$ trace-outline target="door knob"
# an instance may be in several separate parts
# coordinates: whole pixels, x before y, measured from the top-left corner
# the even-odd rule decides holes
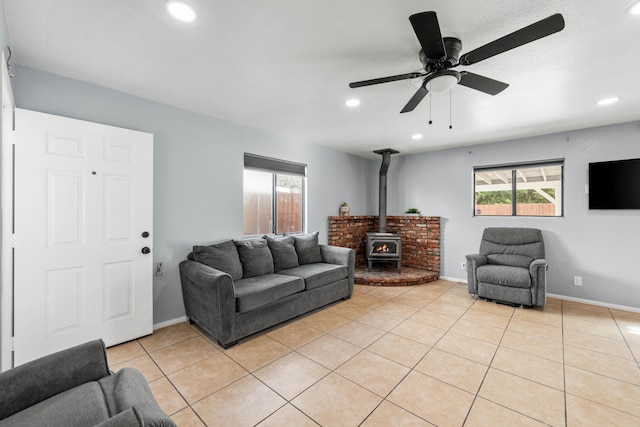
[[[149,254],[151,251],[149,247],[143,247],[141,251],[144,254]]]

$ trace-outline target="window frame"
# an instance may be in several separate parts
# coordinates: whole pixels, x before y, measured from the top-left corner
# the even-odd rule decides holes
[[[513,217],[562,218],[565,216],[564,203],[564,180],[565,158],[542,160],[527,162],[509,163],[492,165],[474,166],[472,170],[472,217]],[[549,166],[560,166],[560,215],[525,215],[517,213],[518,170],[527,169],[548,167]],[[476,208],[476,173],[481,172],[502,171],[511,169],[511,215],[478,215]]]
[[[272,193],[271,204],[271,229],[268,235],[278,235],[278,193],[277,189],[278,175],[297,176],[302,177],[301,196],[301,232],[304,233],[306,229],[306,210],[307,168],[306,164],[294,162],[273,158],[248,153],[244,153],[243,182],[243,231],[244,229],[244,171],[249,170],[254,170],[267,173],[271,173],[271,189]],[[243,234],[246,237],[251,237],[264,235],[266,233],[252,234]]]

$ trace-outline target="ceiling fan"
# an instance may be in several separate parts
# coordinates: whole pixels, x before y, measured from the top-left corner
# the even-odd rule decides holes
[[[458,84],[492,95],[496,95],[508,87],[508,84],[470,72],[453,70],[454,67],[471,65],[491,57],[560,31],[564,28],[564,20],[561,14],[555,14],[473,50],[459,57],[462,46],[460,39],[449,37],[442,38],[436,12],[428,11],[411,15],[409,19],[421,46],[419,57],[423,65],[424,71],[403,74],[349,83],[350,88],[355,88],[402,80],[419,78],[424,77],[421,86],[401,111],[401,113],[412,112],[428,93],[427,84],[432,91],[446,91]]]

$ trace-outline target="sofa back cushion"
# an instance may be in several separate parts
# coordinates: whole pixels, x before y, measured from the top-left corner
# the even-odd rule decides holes
[[[323,260],[318,241],[318,233],[317,231],[313,233],[304,235],[293,235],[295,249],[298,257],[298,261],[300,265],[308,264],[312,263],[323,262]]]
[[[234,241],[241,263],[243,272],[242,278],[246,278],[274,273],[274,267],[273,258],[266,239],[251,239],[245,240]]]
[[[193,259],[196,261],[229,274],[233,280],[240,280],[243,276],[243,269],[236,246],[233,241],[229,240],[218,244],[207,246],[193,246]]]
[[[273,258],[274,270],[276,272],[285,269],[298,267],[299,265],[298,257],[294,245],[294,240],[293,236],[289,236],[277,237],[267,236],[267,242]]]
[[[496,264],[528,268],[532,261],[536,259],[544,259],[545,255],[544,243],[540,229],[526,228],[485,228],[480,247],[480,254],[486,256],[489,264]]]

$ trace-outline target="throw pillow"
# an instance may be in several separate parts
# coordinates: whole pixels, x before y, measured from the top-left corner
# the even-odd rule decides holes
[[[294,245],[294,240],[293,236],[275,237],[267,236],[267,242],[273,258],[274,268],[275,272],[285,269],[297,267],[299,266],[298,257]]]
[[[243,270],[237,249],[233,242],[230,240],[219,244],[207,246],[193,246],[193,259],[196,261],[229,274],[233,280],[238,280],[242,278],[243,274]]]
[[[298,261],[300,265],[314,263],[323,262],[323,260],[318,242],[318,233],[317,231],[313,233],[305,235],[293,235],[295,249],[298,256]]]
[[[272,255],[267,243],[267,239],[253,239],[249,240],[233,241],[237,249],[243,271],[242,279],[266,274],[270,274],[274,272],[274,267]]]

